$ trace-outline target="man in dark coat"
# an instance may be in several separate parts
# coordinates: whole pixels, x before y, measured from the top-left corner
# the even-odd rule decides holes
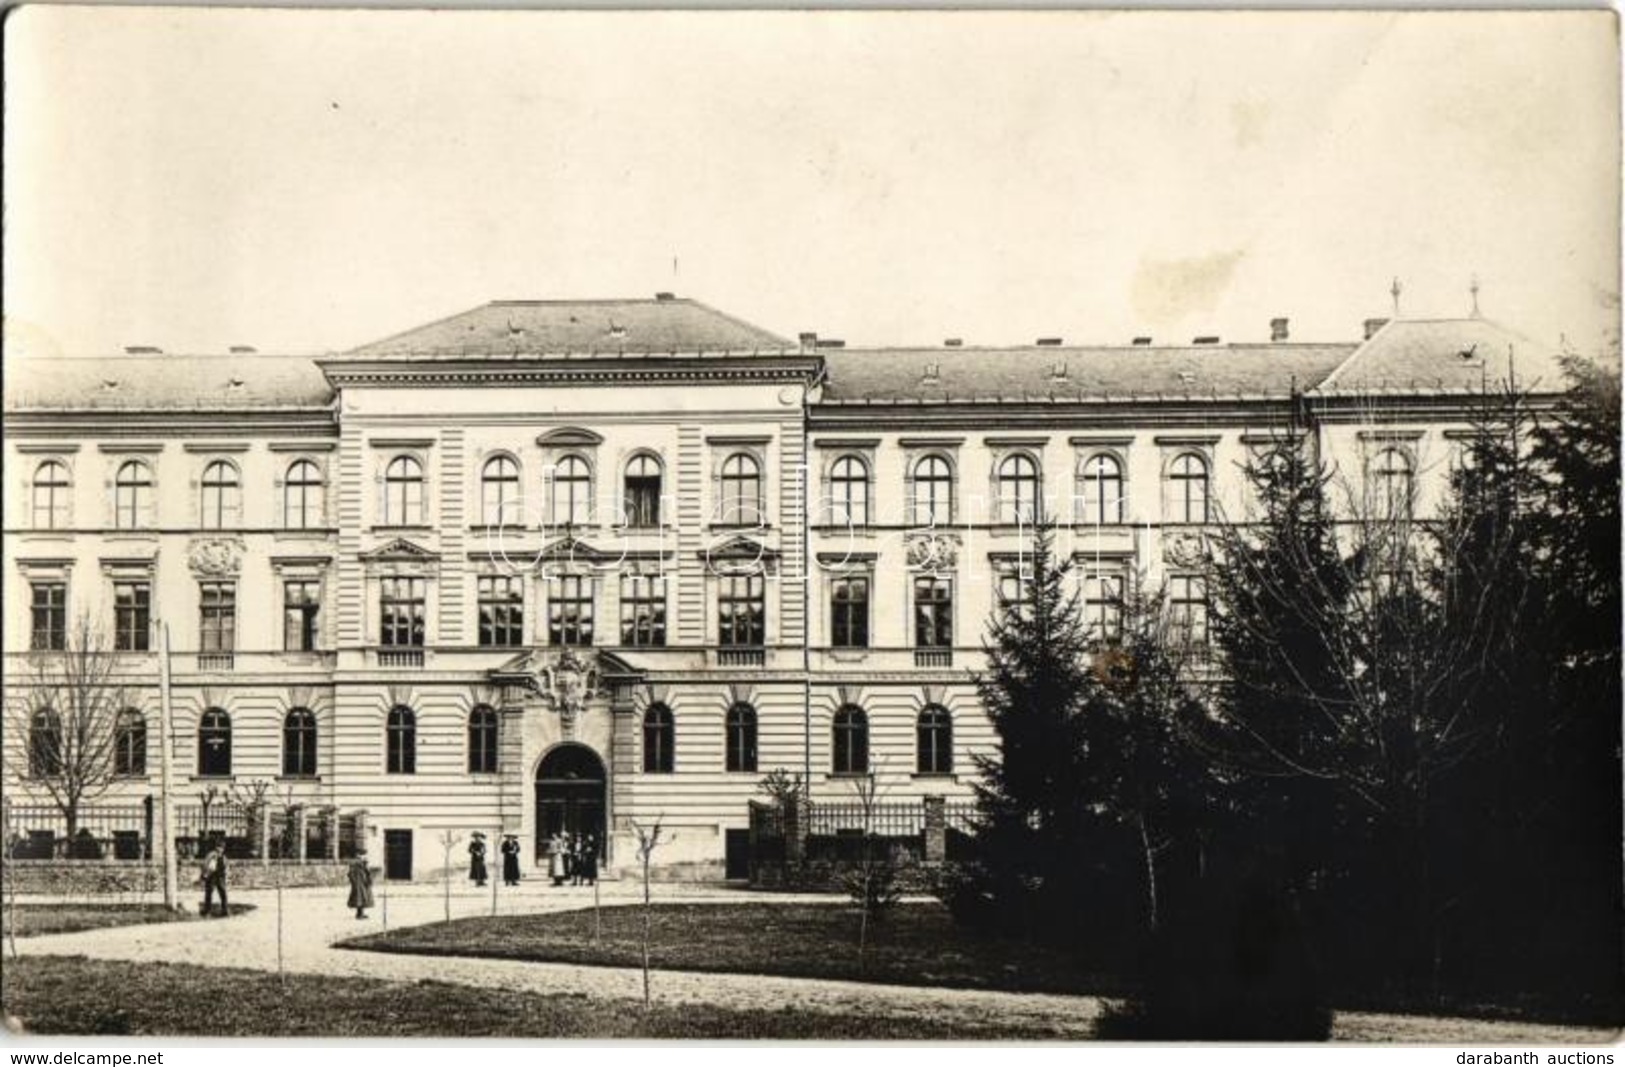
[[[372,872],[368,865],[365,851],[358,851],[348,868],[348,877],[350,888],[347,906],[355,909],[357,919],[366,919],[366,908],[374,906],[374,900],[372,888]]]
[[[520,879],[520,871],[519,860],[520,846],[517,836],[512,834],[506,834],[503,839],[500,849],[502,857],[503,877],[505,884],[509,886],[518,886]]]
[[[470,860],[469,878],[482,888],[487,882],[486,851],[483,832],[475,831],[468,849]]]
[[[203,884],[204,896],[201,913],[204,918],[211,914],[213,896],[218,893],[220,900],[220,915],[224,917],[230,914],[227,895],[227,862],[222,843],[216,840],[211,846],[200,867],[200,877]]]

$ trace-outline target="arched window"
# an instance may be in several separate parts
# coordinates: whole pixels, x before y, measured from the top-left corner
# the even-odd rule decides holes
[[[205,466],[201,481],[201,498],[200,525],[205,529],[222,529],[235,525],[240,515],[240,484],[238,472],[234,465],[224,460],[216,460]]]
[[[950,523],[952,519],[952,470],[947,458],[933,454],[922,457],[914,466],[912,501],[914,525],[923,527]]]
[[[68,526],[71,483],[66,465],[57,460],[46,460],[38,465],[34,473],[32,507],[32,524],[34,529],[56,529]]]
[[[757,713],[751,705],[742,702],[735,704],[727,710],[725,722],[726,738],[726,770],[732,772],[755,772],[758,768],[757,735]]]
[[[832,771],[836,774],[864,774],[868,772],[868,726],[866,713],[860,708],[848,705],[838,709],[834,716],[832,732]]]
[[[647,708],[643,718],[643,768],[646,773],[672,773],[674,769],[674,721],[670,709],[663,705],[657,704]]]
[[[1032,457],[1023,453],[1008,455],[1000,462],[997,474],[997,488],[999,504],[998,521],[1002,523],[1030,525],[1035,523],[1039,517],[1038,494],[1039,487],[1037,463]]]
[[[551,525],[558,526],[585,524],[590,521],[592,492],[590,468],[584,459],[575,455],[566,455],[559,460],[551,473]]]
[[[1097,453],[1088,457],[1081,466],[1079,475],[1081,507],[1079,521],[1087,524],[1104,525],[1120,524],[1123,520],[1123,474],[1121,465],[1116,457],[1105,453]]]
[[[383,524],[387,526],[420,525],[424,522],[424,478],[422,465],[415,457],[402,455],[392,459],[386,467]]]
[[[324,485],[320,470],[314,462],[302,459],[294,461],[288,468],[284,482],[284,527],[290,529],[304,529],[320,526],[324,521]]]
[[[483,525],[496,526],[517,524],[522,521],[520,498],[519,470],[517,462],[509,456],[497,455],[483,465],[481,477],[481,521]]]
[[[857,527],[867,526],[869,522],[869,469],[864,460],[858,456],[846,455],[837,459],[831,468],[830,487],[829,521],[833,524]]]
[[[286,777],[315,777],[317,773],[317,746],[318,730],[315,716],[309,709],[296,708],[289,711],[284,719],[282,738],[282,774]]]
[[[626,467],[624,483],[624,521],[627,526],[643,528],[658,527],[661,523],[660,509],[662,485],[662,471],[658,460],[647,454],[641,454],[632,458]]]
[[[220,708],[209,708],[202,714],[198,730],[198,748],[197,773],[199,777],[224,777],[232,775],[232,730],[230,715]]]
[[[1209,476],[1207,462],[1199,454],[1187,452],[1179,455],[1170,464],[1168,477],[1171,491],[1171,517],[1173,522],[1201,524],[1209,521]]]
[[[129,460],[120,465],[115,477],[115,524],[117,528],[130,530],[148,524],[153,496],[153,481],[150,469],[145,462],[138,460]]]
[[[393,774],[415,774],[416,740],[416,722],[414,713],[409,707],[397,706],[389,712],[386,727],[386,772]]]
[[[63,736],[61,719],[53,709],[45,708],[36,711],[31,718],[28,740],[28,759],[30,775],[37,778],[56,776],[63,772]]]
[[[1387,448],[1374,457],[1370,466],[1374,503],[1378,517],[1390,519],[1410,518],[1413,498],[1413,473],[1408,457],[1399,449]]]
[[[724,459],[720,475],[720,496],[717,521],[725,525],[760,525],[762,484],[760,466],[755,457],[745,453],[735,453]]]
[[[116,776],[131,777],[146,776],[147,730],[145,719],[141,712],[133,709],[126,709],[120,712],[116,722],[114,736],[114,772]]]
[[[498,717],[496,711],[489,706],[479,705],[470,712],[468,722],[468,774],[495,774],[498,770]]]
[[[921,774],[947,774],[953,772],[952,719],[948,710],[938,705],[928,705],[920,712],[917,722],[917,771]]]

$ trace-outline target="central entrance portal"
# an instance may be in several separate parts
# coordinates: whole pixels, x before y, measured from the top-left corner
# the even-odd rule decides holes
[[[577,743],[563,743],[551,750],[540,763],[536,777],[536,838],[534,855],[539,858],[549,855],[549,843],[554,835],[561,833],[590,837],[596,842],[599,855],[603,856],[605,844],[605,801],[606,777],[603,763],[591,748]]]

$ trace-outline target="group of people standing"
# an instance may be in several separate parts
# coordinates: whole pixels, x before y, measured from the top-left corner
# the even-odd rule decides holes
[[[595,885],[598,874],[599,849],[597,839],[591,834],[556,833],[549,839],[549,874],[554,886],[560,886],[568,882],[573,885]]]
[[[504,834],[499,849],[502,859],[502,872],[504,885],[517,887],[521,879],[519,859],[520,845],[516,834]],[[469,878],[479,887],[486,886],[488,878],[486,859],[487,849],[484,834],[479,831],[473,831],[468,849],[470,860]]]

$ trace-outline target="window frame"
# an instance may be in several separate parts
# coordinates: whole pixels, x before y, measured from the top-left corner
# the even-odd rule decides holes
[[[762,459],[749,451],[733,451],[724,458],[718,469],[718,501],[716,526],[761,527],[763,523],[764,479]]]
[[[663,703],[655,703],[646,708],[641,719],[642,760],[643,774],[675,774],[675,718],[669,706]]]
[[[152,507],[155,496],[156,480],[149,463],[142,459],[126,459],[116,468],[114,480],[114,528],[124,530],[144,529],[151,524]]]
[[[548,642],[551,647],[593,647],[596,640],[595,612],[596,582],[592,574],[564,573],[550,575],[546,578]]]
[[[233,774],[233,732],[231,714],[221,707],[209,707],[200,715],[196,731],[197,754],[196,778],[230,778]]]
[[[591,462],[580,453],[569,452],[560,456],[547,469],[549,525],[554,528],[562,528],[591,525],[593,519],[593,468]],[[565,491],[561,501],[561,488]]]
[[[476,704],[469,712],[466,729],[466,766],[468,775],[494,775],[500,773],[500,717],[496,709],[487,704]]]
[[[725,712],[725,773],[757,773],[759,766],[759,717],[756,708],[747,701],[740,700],[731,704]]]
[[[417,716],[413,709],[403,704],[397,704],[390,709],[386,717],[385,732],[385,773],[389,775],[416,775],[417,728]]]
[[[226,459],[213,459],[206,463],[199,478],[199,528],[205,530],[225,530],[237,528],[242,522],[242,473],[235,463]]]
[[[1373,454],[1367,466],[1369,483],[1373,494],[1372,500],[1376,516],[1385,521],[1407,521],[1414,516],[1415,488],[1415,465],[1405,450],[1393,445],[1387,445]]]
[[[866,573],[837,573],[830,577],[830,647],[844,649],[866,649],[870,647],[870,617],[873,584],[870,574]],[[861,597],[855,597],[850,594],[854,587],[861,587]]]
[[[68,583],[65,578],[40,578],[29,580],[30,592],[30,627],[29,650],[33,652],[65,652],[67,647],[67,629]]]
[[[1168,463],[1166,479],[1169,485],[1175,513],[1172,522],[1184,525],[1207,525],[1211,520],[1211,466],[1206,456],[1194,450],[1186,449],[1173,456]],[[1199,510],[1192,506],[1199,505]]]
[[[38,463],[33,472],[30,497],[30,516],[31,528],[37,530],[55,530],[69,528],[72,523],[72,471],[64,460],[48,457]],[[41,503],[42,489],[46,497],[43,509]],[[46,521],[41,522],[42,511]],[[56,479],[59,472],[61,480]]]
[[[717,576],[718,646],[724,648],[765,648],[767,634],[766,619],[767,609],[765,576],[760,572],[737,574],[722,574]],[[744,593],[739,593],[740,582],[744,582]]]
[[[427,579],[417,575],[385,575],[379,579],[379,647],[396,649],[426,648]]]
[[[1089,525],[1106,526],[1117,526],[1124,524],[1126,508],[1126,488],[1125,465],[1121,457],[1110,451],[1096,450],[1086,455],[1079,466],[1078,474],[1079,522]],[[1115,486],[1114,496],[1108,496],[1107,486]],[[1112,472],[1109,476],[1104,473],[1108,465]]]
[[[282,581],[283,651],[288,652],[307,653],[320,651],[321,640],[320,621],[322,586],[320,579],[309,577],[284,577]],[[298,600],[289,599],[295,586],[309,593],[308,597]],[[289,641],[295,632],[297,626],[298,641]],[[293,613],[299,611],[297,619]]]
[[[1042,521],[1042,464],[1033,453],[1023,450],[1008,453],[1000,458],[995,468],[995,483],[997,506],[996,524],[1032,527]],[[1023,500],[1029,490],[1031,495],[1030,499]]]
[[[953,724],[952,713],[944,705],[932,703],[921,708],[916,719],[916,775],[951,775],[955,773],[955,763],[953,745]]]
[[[910,576],[911,586],[910,604],[913,611],[913,648],[933,648],[952,649],[954,637],[954,582],[950,575],[915,573]],[[921,636],[927,632],[926,624],[928,620],[931,641],[922,641]],[[921,594],[923,589],[930,589],[934,594],[922,601]],[[936,595],[936,590],[943,590],[941,595]]]
[[[621,645],[628,647],[665,647],[667,635],[668,592],[666,578],[663,574],[647,575],[622,572],[620,576],[620,609]]]
[[[114,614],[113,648],[116,652],[151,652],[151,622],[152,582],[148,577],[136,578],[115,578],[112,583]],[[127,603],[122,594],[126,590],[131,591],[132,597]]]
[[[861,455],[849,452],[840,454],[830,464],[828,479],[829,493],[825,511],[827,524],[862,530],[871,524],[871,493],[872,465]]]
[[[831,774],[838,776],[861,776],[869,773],[869,723],[866,711],[857,705],[845,704],[835,710],[831,723]]]
[[[313,710],[303,707],[294,707],[285,714],[282,725],[281,778],[314,779],[319,776],[319,725]]]
[[[1211,643],[1211,598],[1205,574],[1173,574],[1168,576],[1166,592],[1171,628],[1188,647],[1206,648]]]
[[[514,648],[524,645],[524,581],[521,576],[512,574],[484,574],[476,576],[477,642],[479,648]]]
[[[292,461],[285,470],[283,481],[283,529],[304,530],[319,528],[325,524],[326,505],[325,492],[326,482],[321,466],[311,459],[301,457]],[[307,469],[311,474],[305,477]]]
[[[199,599],[199,652],[204,653],[230,653],[236,651],[237,583],[234,579],[207,579],[198,581]]]
[[[424,525],[426,521],[426,470],[424,462],[414,454],[401,453],[391,457],[385,465],[383,476],[383,505],[380,525],[387,527],[412,527]]]
[[[504,451],[488,457],[482,465],[480,473],[480,524],[488,528],[523,525],[522,498],[522,470],[517,459]]]
[[[641,529],[659,529],[662,524],[662,497],[664,482],[664,467],[658,456],[648,452],[639,452],[629,457],[623,469],[622,524],[628,528]],[[642,468],[635,474],[634,467]],[[652,474],[647,473],[650,467],[654,470]]]
[[[29,729],[27,741],[28,777],[36,779],[59,777],[64,773],[65,762],[63,725],[60,714],[50,707],[39,707],[29,718]]]
[[[145,715],[137,709],[125,708],[119,712],[115,720],[113,762],[113,776],[121,778],[147,778],[148,729]]]
[[[955,508],[955,465],[948,456],[940,452],[928,452],[914,460],[910,468],[910,517],[912,526],[934,528],[953,524]],[[922,469],[928,464],[941,464],[943,472],[940,476],[933,472],[922,477]],[[922,513],[921,486],[925,487],[925,505],[928,513]],[[938,487],[941,487],[942,499],[938,500]]]

